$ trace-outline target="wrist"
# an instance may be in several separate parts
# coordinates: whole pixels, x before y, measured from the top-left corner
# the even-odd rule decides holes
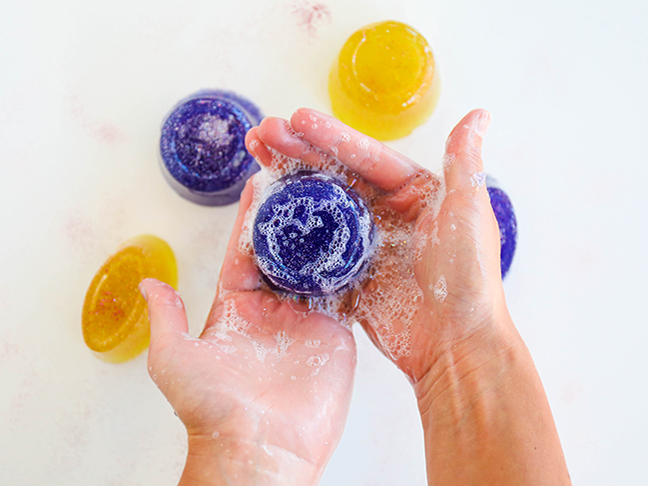
[[[560,443],[547,399],[529,352],[509,318],[485,327],[445,349],[428,373],[415,386],[424,432],[427,468],[431,484],[480,484],[487,485],[542,484],[569,485],[570,481]]]
[[[262,486],[285,485],[316,485],[323,472],[323,469],[292,452],[275,445],[241,440],[215,435],[189,435],[187,460],[179,486],[210,486],[231,485]]]
[[[454,408],[464,403],[470,403],[476,398],[489,390],[493,390],[510,378],[510,374],[522,367],[533,365],[527,349],[508,314],[483,325],[471,334],[460,339],[447,342],[440,350],[433,364],[422,378],[413,384],[421,416],[430,414],[436,402],[436,410],[448,403]]]

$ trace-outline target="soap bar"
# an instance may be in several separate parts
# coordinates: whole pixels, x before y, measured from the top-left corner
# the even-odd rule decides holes
[[[132,359],[148,347],[150,340],[150,328],[147,312],[147,305],[138,289],[139,283],[145,278],[155,278],[174,287],[177,285],[177,269],[174,255],[168,244],[156,236],[142,235],[127,241],[103,264],[92,280],[85,297],[82,314],[82,329],[85,342],[95,355],[104,361],[117,363]]]
[[[205,205],[227,205],[238,200],[248,178],[260,168],[254,159],[246,150],[244,141],[247,130],[260,123],[262,116],[258,108],[251,102],[232,92],[215,90],[204,90],[188,97],[177,104],[163,122],[160,145],[162,171],[170,185],[182,196],[193,202]]]
[[[253,245],[258,267],[273,288],[293,294],[308,296],[330,295],[348,286],[361,271],[371,252],[374,230],[372,217],[366,205],[355,192],[343,183],[328,175],[306,171],[301,171],[280,179],[271,185],[266,192],[255,219],[253,231]]]
[[[386,21],[368,25],[351,35],[343,47],[330,73],[329,80],[329,91],[334,115],[348,125],[374,138],[381,140],[391,140],[408,135],[431,115],[437,103],[440,90],[439,77],[431,48],[426,39],[416,30],[404,23],[393,21]]]
[[[515,252],[517,239],[517,222],[511,201],[507,194],[500,188],[495,180],[488,176],[486,181],[490,202],[496,217],[499,229],[500,239],[501,273],[503,279],[508,272]]]

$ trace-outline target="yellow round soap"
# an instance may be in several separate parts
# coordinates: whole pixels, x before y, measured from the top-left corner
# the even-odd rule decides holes
[[[418,31],[403,23],[395,21],[386,21],[369,25],[354,33],[346,42],[332,68],[329,79],[329,91],[334,115],[348,125],[374,138],[382,140],[392,140],[408,135],[431,115],[436,105],[440,89],[440,83],[432,51],[427,41]]]
[[[85,344],[102,360],[115,363],[126,361],[135,357],[148,347],[150,340],[150,327],[147,312],[147,305],[138,288],[139,283],[145,278],[155,278],[174,287],[177,285],[177,268],[174,255],[168,244],[157,236],[143,235],[126,241],[101,267],[94,277],[87,291],[82,311],[82,327]]]

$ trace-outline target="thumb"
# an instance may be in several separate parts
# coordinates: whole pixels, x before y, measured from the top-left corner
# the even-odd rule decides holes
[[[449,136],[446,143],[446,153],[443,164],[445,173],[446,187],[448,191],[467,192],[471,190],[480,190],[485,194],[485,177],[481,153],[483,137],[490,123],[490,114],[484,110],[478,109],[470,112],[458,123]]]
[[[455,208],[462,207],[461,216],[475,230],[472,238],[479,246],[476,253],[469,259],[463,259],[464,263],[478,261],[481,268],[482,262],[479,258],[480,251],[486,256],[485,267],[490,278],[494,281],[501,281],[500,258],[500,238],[498,226],[486,187],[486,177],[481,153],[483,138],[490,123],[490,115],[486,110],[479,109],[469,112],[455,127],[448,138],[444,160],[444,175],[446,183],[446,195],[456,203]]]
[[[148,304],[148,309],[151,334],[151,344],[154,344],[165,338],[177,338],[180,334],[188,332],[188,324],[184,305],[179,295],[171,286],[152,278],[147,278],[142,281],[139,286],[140,291]]]

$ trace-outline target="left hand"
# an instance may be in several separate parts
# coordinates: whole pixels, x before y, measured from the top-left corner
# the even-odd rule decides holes
[[[187,482],[208,473],[221,480],[204,484],[223,484],[237,476],[236,484],[300,484],[316,484],[342,434],[350,404],[356,359],[356,348],[351,330],[331,318],[318,313],[305,314],[294,302],[279,299],[270,291],[260,289],[260,278],[252,257],[239,250],[239,240],[245,215],[252,201],[252,188],[249,182],[241,198],[239,213],[223,265],[217,295],[202,335],[197,339],[189,337],[186,314],[180,297],[171,287],[151,279],[144,280],[139,287],[147,297],[151,327],[151,342],[148,360],[150,374],[186,427],[189,435],[189,456],[182,480]]]

